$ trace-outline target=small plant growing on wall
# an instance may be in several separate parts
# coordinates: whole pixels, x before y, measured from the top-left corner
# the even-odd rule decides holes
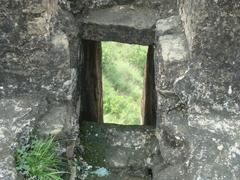
[[[62,176],[65,172],[59,170],[62,164],[62,158],[60,158],[56,150],[57,148],[56,142],[54,142],[54,137],[50,137],[46,139],[36,139],[32,140],[30,144],[23,146],[18,148],[16,152],[16,167],[17,171],[23,175],[28,179],[35,180],[35,179],[40,180],[62,180]]]

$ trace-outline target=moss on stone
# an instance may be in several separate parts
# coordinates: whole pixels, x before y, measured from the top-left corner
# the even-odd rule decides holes
[[[81,126],[81,134],[80,139],[84,149],[82,156],[85,161],[90,165],[95,166],[101,166],[105,167],[106,165],[105,161],[105,157],[107,145],[103,138],[96,138],[95,135],[102,137],[104,137],[103,132],[101,132],[101,128],[99,129],[98,129],[93,125],[95,124],[85,124]],[[95,131],[94,132],[94,133],[91,132]]]
[[[105,161],[104,163],[105,155],[104,157],[105,153],[104,147],[99,146],[99,144],[98,143],[94,143],[90,142],[90,143],[89,143],[86,142],[82,143],[84,147],[84,151],[83,156],[84,160],[90,164],[90,165],[95,166],[105,166]]]

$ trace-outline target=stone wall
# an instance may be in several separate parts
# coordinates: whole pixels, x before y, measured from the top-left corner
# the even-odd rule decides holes
[[[78,63],[79,55],[78,50],[79,46],[78,37],[78,29],[75,25],[75,21],[72,14],[66,10],[68,5],[63,2],[59,4],[57,0],[21,1],[11,0],[9,1],[0,1],[0,87],[0,152],[1,156],[0,165],[0,179],[7,180],[11,180],[16,178],[16,172],[11,164],[14,163],[14,150],[18,141],[23,143],[27,141],[32,131],[38,129],[39,134],[43,135],[52,134],[70,139],[75,138],[78,132],[78,119],[76,109],[79,94],[76,90],[78,79]],[[69,144],[73,143],[69,141]]]
[[[175,0],[75,0],[73,4],[77,7],[78,10],[86,8],[93,9],[104,8],[119,5],[125,5],[134,6],[145,7],[149,8],[158,9],[160,14],[166,14],[170,15],[177,14],[178,10],[177,5],[177,1]],[[77,9],[76,8],[72,8],[75,9]]]
[[[172,165],[158,173],[157,177],[161,177],[161,179],[229,179],[234,180],[239,178],[239,122],[240,118],[239,113],[239,84],[236,80],[240,77],[238,69],[240,60],[239,41],[240,36],[239,25],[240,16],[239,18],[240,3],[236,1],[195,1],[180,1],[180,13],[189,49],[189,53],[190,57],[186,67],[176,69],[180,63],[176,61],[171,65],[165,61],[164,54],[160,55],[160,66],[158,70],[159,76],[158,85],[159,109],[158,113],[159,121],[159,136],[160,148],[164,159]],[[181,69],[186,71],[175,75],[173,75]],[[166,99],[167,91],[170,95]],[[166,145],[170,141],[175,143]],[[165,48],[161,48],[163,54]],[[174,108],[166,108],[167,105]],[[165,38],[160,38],[160,45],[161,41]]]
[[[26,142],[33,131],[42,136],[50,133],[64,138],[75,139],[79,132],[78,121],[80,106],[80,93],[83,86],[80,82],[81,77],[83,52],[80,34],[82,27],[78,19],[86,16],[89,10],[121,5],[127,5],[130,9],[145,8],[156,11],[157,18],[154,28],[154,55],[155,79],[157,98],[157,111],[156,134],[161,154],[161,166],[153,165],[153,180],[160,180],[180,179],[187,180],[238,180],[240,175],[240,145],[239,140],[240,122],[240,86],[238,82],[240,78],[239,68],[240,64],[240,3],[236,0],[183,0],[178,2],[174,0],[135,1],[131,0],[74,0],[70,1],[62,0],[31,0],[27,1],[4,0],[0,2],[0,159],[0,179],[7,180],[18,179],[14,167],[14,150],[18,143]],[[69,142],[66,148],[70,157],[73,155],[72,149],[74,142]]]

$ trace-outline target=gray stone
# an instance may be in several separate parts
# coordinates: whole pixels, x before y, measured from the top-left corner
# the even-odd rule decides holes
[[[183,61],[187,59],[188,59],[188,55],[187,42],[185,36],[182,34],[176,34],[174,35],[168,35],[160,36],[159,41],[161,47],[162,53],[162,57],[164,61],[172,62],[177,61]]]
[[[75,12],[79,12],[79,8],[80,10],[85,9],[100,9],[108,7],[116,6],[121,5],[125,5],[133,7],[144,7],[158,10],[158,13],[164,18],[174,15],[178,14],[178,10],[177,1],[175,0],[76,0],[73,6],[73,8]]]
[[[15,149],[20,141],[22,143],[27,143],[29,139],[30,135],[34,129],[34,127],[39,116],[45,112],[46,102],[40,100],[40,98],[22,97],[21,98],[7,99],[0,99],[0,115],[1,113],[0,122],[0,178],[3,180],[13,180],[17,178],[15,166]]]
[[[240,3],[236,1],[222,0],[206,1],[184,0],[97,0],[49,1],[45,0],[33,1],[1,0],[0,5],[0,136],[0,179],[13,180],[17,178],[14,166],[14,149],[19,142],[26,142],[31,134],[35,132],[39,135],[55,134],[66,139],[74,139],[64,145],[68,157],[73,157],[74,144],[79,132],[78,125],[79,112],[81,108],[81,90],[84,85],[80,83],[83,67],[82,60],[84,56],[81,39],[89,39],[97,41],[108,40],[149,45],[154,44],[155,87],[157,96],[157,115],[156,130],[146,127],[120,127],[116,126],[94,125],[95,130],[89,127],[82,132],[90,131],[89,141],[96,142],[96,147],[100,147],[99,151],[104,150],[106,164],[119,170],[112,174],[112,179],[147,179],[143,176],[145,167],[151,167],[153,179],[210,180],[238,180],[240,175],[240,144],[239,140],[240,100],[239,70],[240,64],[240,30],[239,26],[240,16]],[[98,140],[107,142],[108,146],[102,147]],[[129,166],[139,167],[139,171],[135,170],[129,170]],[[96,136],[92,136],[98,129],[100,133]],[[95,160],[92,156],[88,161]]]
[[[238,152],[239,148],[238,144],[239,134],[239,96],[237,95],[239,91],[239,86],[236,82],[239,73],[236,67],[239,66],[239,39],[240,35],[238,25],[232,22],[239,22],[239,2],[227,1],[182,1],[180,4],[180,13],[185,34],[188,42],[190,58],[185,63],[185,67],[176,69],[181,63],[176,61],[171,66],[169,62],[164,62],[164,55],[158,53],[159,64],[156,68],[158,103],[158,127],[157,134],[163,159],[171,164],[162,171],[160,167],[155,169],[154,179],[191,179],[201,179],[232,180],[239,179],[239,159]]]
[[[156,24],[156,32],[158,36],[161,36],[170,34],[174,34],[183,32],[183,29],[182,29],[180,16],[172,16],[167,18],[161,19],[159,19]]]
[[[58,1],[45,1],[47,0],[22,2],[23,1],[0,1],[0,89],[0,127],[1,131],[0,150],[0,179],[13,180],[17,178],[15,167],[14,158],[16,146],[22,143],[27,143],[30,136],[37,132],[35,127],[39,127],[39,123],[44,121],[52,125],[43,130],[41,135],[48,132],[60,134],[62,139],[72,139],[64,145],[69,158],[73,156],[73,147],[74,141],[78,135],[78,122],[77,111],[75,106],[79,98],[79,94],[76,90],[79,76],[77,76],[79,69],[77,65],[79,56],[78,47],[79,40],[77,38],[78,32],[73,15],[63,8],[68,7],[68,2],[58,5]],[[68,110],[59,115],[58,112],[67,107]],[[62,123],[65,120],[63,129]],[[60,118],[60,122],[55,120]]]
[[[60,132],[61,133],[63,133],[65,128],[65,124],[68,119],[69,119],[66,106],[61,106],[63,107],[51,107],[53,108],[48,111],[48,114],[45,114],[38,123],[38,128],[36,129],[39,135],[42,136],[46,136],[50,135],[57,136],[61,136]]]
[[[100,124],[96,123],[84,122],[81,126],[80,131],[81,129],[81,142],[83,146],[83,158],[89,165],[96,166],[105,167],[109,169],[114,172],[116,171],[121,174],[126,170],[130,176],[135,176],[141,178],[147,178],[148,174],[147,173],[148,169],[152,169],[154,165],[162,163],[162,158],[158,146],[157,138],[155,136],[155,129],[145,126],[130,126],[107,124]],[[92,158],[91,154],[96,154]]]
[[[101,41],[107,40],[124,42],[142,44],[152,44],[154,41],[154,30],[158,15],[156,11],[152,9],[135,7],[123,6],[114,6],[114,7],[102,9],[95,10],[91,10],[80,22],[83,26],[82,33],[82,39],[98,40],[96,41],[103,40]]]

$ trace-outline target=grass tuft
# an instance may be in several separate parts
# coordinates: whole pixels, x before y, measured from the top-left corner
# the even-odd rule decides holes
[[[65,172],[59,170],[60,167],[63,161],[61,159],[56,151],[57,147],[53,137],[50,137],[46,139],[36,139],[32,140],[30,145],[26,145],[21,147],[17,149],[16,154],[16,167],[17,171],[24,175],[27,179],[31,179],[31,180],[35,179],[40,180],[62,180],[62,176]]]

